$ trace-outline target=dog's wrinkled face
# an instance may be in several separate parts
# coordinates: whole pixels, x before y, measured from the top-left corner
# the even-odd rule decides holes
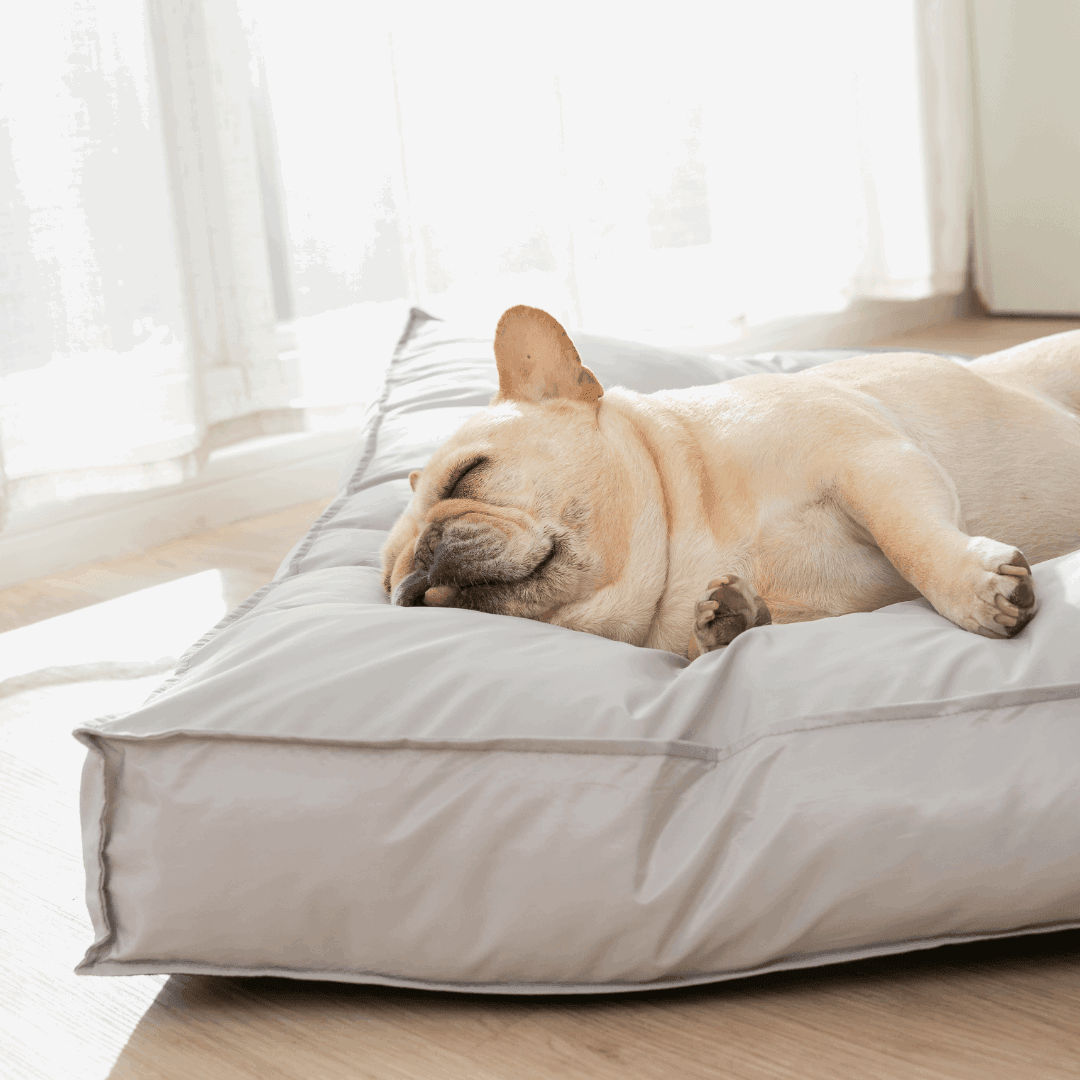
[[[603,573],[587,544],[590,516],[584,504],[575,498],[572,480],[561,465],[562,441],[544,439],[535,429],[547,418],[534,415],[537,408],[505,402],[469,423],[438,452],[416,480],[412,504],[391,535],[384,554],[389,588],[394,604],[458,607],[537,618],[582,594]],[[558,417],[574,427],[588,429],[590,417]],[[577,444],[588,443],[588,430],[580,430]]]
[[[542,619],[587,598],[621,575],[626,559],[627,522],[631,511],[628,485],[617,482],[624,466],[606,443],[597,420],[602,387],[580,360],[564,329],[543,311],[521,307],[509,310],[499,323],[495,348],[501,386],[491,408],[469,421],[435,454],[422,473],[411,474],[414,498],[384,545],[384,583],[395,605],[453,607]]]

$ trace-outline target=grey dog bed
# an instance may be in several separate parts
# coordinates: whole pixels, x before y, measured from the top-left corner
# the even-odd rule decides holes
[[[582,993],[684,985],[965,941],[1080,925],[1080,552],[1034,567],[1042,611],[1017,639],[995,642],[958,630],[921,601],[814,623],[757,628],[696,661],[525,620],[461,610],[390,607],[380,584],[379,546],[410,496],[407,475],[496,389],[491,342],[414,311],[333,503],[284,563],[276,577],[191,648],[177,672],[142,708],[77,730],[88,751],[82,796],[88,895],[96,937],[78,971],[91,975],[176,972],[287,976],[471,991]],[[574,334],[582,359],[603,382],[646,391],[712,382],[756,371],[791,371],[848,353],[785,353],[723,362]]]

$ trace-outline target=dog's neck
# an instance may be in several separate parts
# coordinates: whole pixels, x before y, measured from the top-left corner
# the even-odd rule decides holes
[[[601,408],[614,414],[623,435],[641,449],[643,462],[656,473],[655,492],[666,534],[666,565],[649,628],[641,644],[684,653],[690,617],[685,600],[715,573],[716,565],[731,566],[736,573],[751,558],[745,524],[725,519],[723,477],[742,475],[737,465],[722,455],[708,461],[703,457],[701,443],[681,402],[616,389],[605,394]]]

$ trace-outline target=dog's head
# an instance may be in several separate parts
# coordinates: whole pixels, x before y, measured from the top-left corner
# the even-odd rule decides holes
[[[392,531],[383,549],[384,584],[395,604],[462,608],[581,625],[567,613],[591,604],[591,615],[580,628],[627,640],[640,634],[625,627],[626,620],[641,622],[616,595],[597,607],[598,594],[633,591],[627,576],[634,537],[640,534],[641,487],[658,483],[648,470],[644,452],[625,438],[627,423],[604,406],[602,388],[559,323],[544,311],[522,306],[506,311],[499,323],[494,344],[500,387],[489,408],[466,423],[432,458],[422,472],[411,473],[413,500]],[[638,596],[629,603],[634,610],[656,604],[656,597]],[[657,534],[656,522],[645,532]]]

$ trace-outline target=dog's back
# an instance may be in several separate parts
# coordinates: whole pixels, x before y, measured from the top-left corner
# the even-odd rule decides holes
[[[955,484],[968,534],[992,536],[1021,548],[1031,561],[1041,561],[1077,548],[1080,537],[1080,331],[1040,340],[967,364],[927,354],[876,355],[831,363],[795,377],[824,378],[877,399],[886,407],[906,435],[939,463]]]
[[[1080,419],[1080,331],[1070,331],[1028,342],[991,354],[973,362],[970,367],[984,377],[999,383],[1035,394],[1053,403],[1062,405]]]

